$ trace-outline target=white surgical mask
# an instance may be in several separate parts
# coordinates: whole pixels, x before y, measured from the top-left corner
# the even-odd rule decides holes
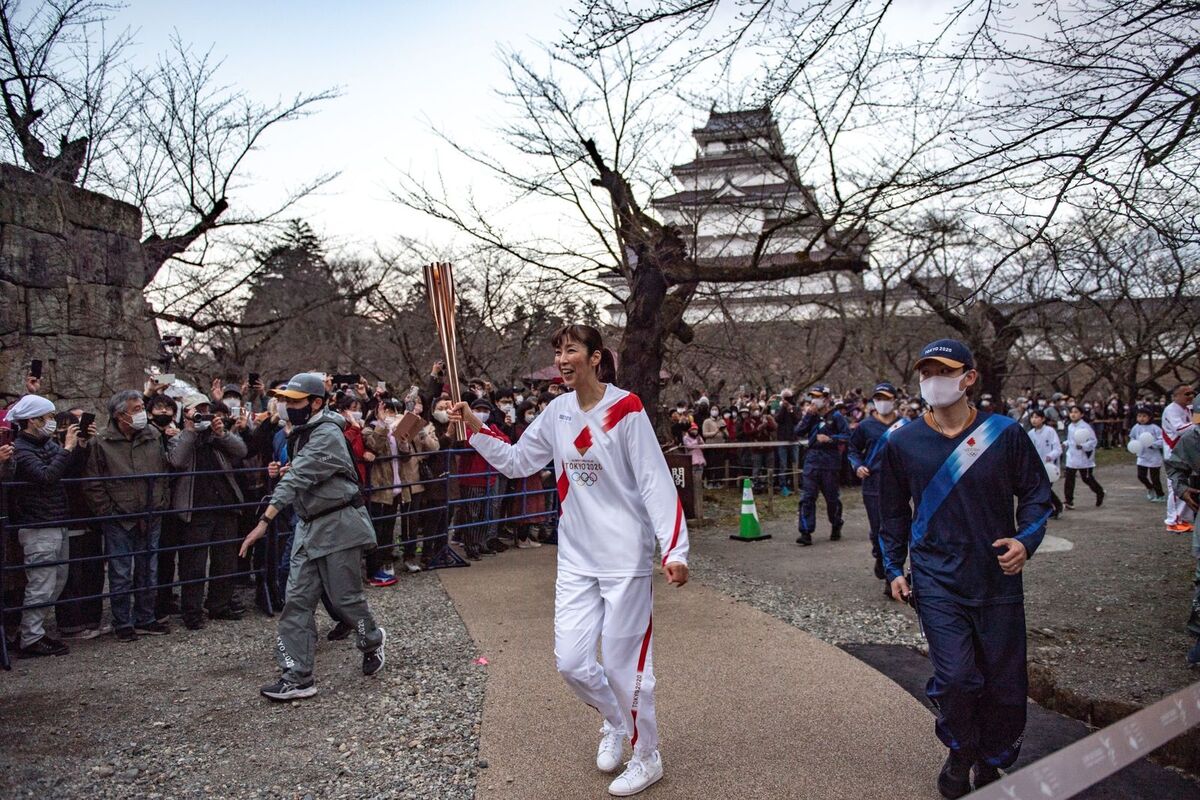
[[[139,431],[145,428],[148,422],[148,415],[146,411],[142,410],[131,416],[130,425],[133,430]]]
[[[920,387],[922,398],[934,408],[944,408],[952,405],[959,401],[965,394],[965,390],[959,387],[964,376],[931,376],[920,381]]]
[[[438,409],[433,412],[432,413],[433,418],[440,423],[444,424],[448,422],[449,418],[449,414],[447,411]]]
[[[531,423],[537,416],[535,412],[527,412],[524,417],[526,423]]]
[[[351,411],[350,414],[352,420],[358,423],[361,423],[363,419],[363,414],[359,411]]]
[[[826,398],[822,397],[816,397],[811,399],[812,407],[818,410],[824,409],[826,405]]]
[[[476,415],[480,422],[486,425],[490,417],[490,412],[485,410],[476,412]]]
[[[874,400],[875,409],[880,415],[885,416],[890,415],[894,410],[894,400]]]
[[[719,417],[721,413],[716,409],[712,409],[714,410],[710,411],[710,416],[715,419]]]
[[[57,430],[57,422],[55,419],[51,419],[45,423],[41,430],[42,434],[47,437],[53,436]]]

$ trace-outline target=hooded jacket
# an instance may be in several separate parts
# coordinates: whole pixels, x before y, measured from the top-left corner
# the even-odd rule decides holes
[[[323,409],[303,425],[294,428],[288,439],[289,468],[275,487],[270,504],[281,510],[291,507],[298,514],[293,553],[303,548],[309,558],[318,558],[346,549],[375,545],[376,541],[370,518],[362,502],[355,465],[343,432],[347,423],[341,415]]]
[[[167,509],[169,504],[169,480],[166,474],[169,468],[159,429],[150,424],[135,433],[131,439],[126,437],[115,422],[111,421],[88,445],[89,454],[84,477],[110,479],[89,481],[84,484],[83,494],[94,514],[101,516],[120,514],[136,514]],[[130,518],[118,521],[124,527],[131,530],[137,520]],[[147,478],[118,478],[132,475],[155,475]]]

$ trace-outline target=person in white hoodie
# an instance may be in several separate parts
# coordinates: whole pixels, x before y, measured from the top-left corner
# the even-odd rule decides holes
[[[1164,461],[1163,449],[1164,445],[1163,432],[1160,426],[1152,422],[1152,411],[1144,407],[1136,411],[1136,423],[1131,429],[1129,435],[1130,443],[1138,442],[1136,461],[1138,480],[1147,488],[1147,499],[1156,502],[1165,502],[1165,495],[1161,479],[1161,472]],[[1147,436],[1151,439],[1149,445],[1143,440],[1143,436]]]
[[[539,472],[553,458],[560,502],[555,610],[555,653],[557,669],[577,696],[604,717],[596,767],[609,773],[619,768],[627,735],[634,755],[608,789],[610,795],[635,795],[663,777],[655,710],[652,635],[652,584],[656,539],[667,581],[679,587],[688,582],[688,537],[681,502],[651,423],[638,396],[615,386],[615,361],[595,327],[568,324],[552,336],[556,364],[570,392],[555,398],[512,445],[485,428],[466,403],[455,404],[450,420],[465,422],[471,432],[467,440],[493,467],[513,479]],[[603,666],[596,657],[598,641],[602,649]]]
[[[1051,481],[1051,501],[1053,510],[1050,518],[1055,519],[1059,518],[1063,509],[1063,503],[1052,488],[1059,472],[1058,463],[1062,454],[1062,446],[1059,440],[1057,431],[1046,425],[1046,415],[1044,410],[1040,408],[1034,408],[1029,413],[1030,428],[1028,434],[1035,447],[1043,464],[1054,465],[1046,468]]]
[[[1096,507],[1102,506],[1105,495],[1104,489],[1094,477],[1095,453],[1098,443],[1096,433],[1089,423],[1083,419],[1084,411],[1079,405],[1070,407],[1069,415],[1070,423],[1067,427],[1067,434],[1065,443],[1066,451],[1065,486],[1065,508],[1070,509],[1074,508],[1074,492],[1077,476],[1096,494]]]

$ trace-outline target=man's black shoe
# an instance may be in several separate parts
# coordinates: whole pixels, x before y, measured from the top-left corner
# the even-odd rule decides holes
[[[830,539],[832,541],[838,541],[842,539],[841,534],[842,526],[838,525],[833,527],[831,532]]]
[[[168,634],[170,630],[168,626],[158,621],[154,621],[147,624],[135,626],[136,633],[155,636]]]
[[[796,543],[802,546],[811,546],[813,543],[810,533],[801,532],[799,536],[796,540]]]
[[[884,580],[886,577],[886,573],[881,559],[877,558],[874,565],[874,574],[877,579]]]
[[[116,628],[115,635],[118,641],[125,642],[131,642],[137,640],[137,635],[133,627]]]
[[[487,541],[487,546],[497,553],[506,552],[510,547],[497,537],[495,537]]]
[[[330,630],[326,638],[331,641],[338,641],[346,639],[354,630],[353,626],[340,621],[338,621],[334,628]]]
[[[381,627],[379,629],[381,636],[380,644],[373,650],[363,654],[362,671],[365,676],[373,676],[384,666],[385,658],[386,631]]]
[[[209,615],[210,619],[218,620],[235,621],[243,619],[246,611],[236,609],[231,606],[214,612],[210,610]]]
[[[952,753],[947,758],[939,774],[937,782],[938,789],[942,796],[948,800],[954,800],[965,796],[971,792],[970,773],[970,763],[958,761]]]
[[[203,617],[184,616],[182,621],[185,627],[189,630],[202,630],[205,626],[205,621]]]
[[[69,653],[69,647],[65,644],[48,636],[44,636],[28,646],[19,648],[18,653],[23,657],[61,656]]]
[[[894,599],[892,595],[890,583],[885,579],[883,585],[883,594],[886,598],[890,599]]]
[[[260,693],[271,700],[281,702],[312,697],[318,692],[312,678],[302,683],[294,683],[281,677],[277,682],[261,687]]]
[[[975,790],[978,790],[989,784],[999,780],[1001,776],[998,768],[982,762],[977,762],[973,768],[973,785]]]
[[[1105,492],[1099,492],[1096,497],[1096,504],[1095,502],[1096,507],[1100,507],[1103,503],[1105,496]]]

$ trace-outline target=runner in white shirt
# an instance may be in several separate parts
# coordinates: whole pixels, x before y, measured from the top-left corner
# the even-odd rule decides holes
[[[1034,408],[1029,414],[1031,427],[1027,433],[1034,445],[1043,463],[1054,466],[1046,468],[1051,484],[1052,519],[1060,518],[1063,508],[1063,503],[1052,488],[1059,474],[1058,463],[1062,453],[1062,445],[1058,437],[1057,431],[1046,425],[1046,412],[1041,408]]]
[[[1070,408],[1069,415],[1070,423],[1067,428],[1066,440],[1064,446],[1066,450],[1064,499],[1066,509],[1074,509],[1074,492],[1077,474],[1096,495],[1096,506],[1102,505],[1105,495],[1104,490],[1094,476],[1095,456],[1098,440],[1094,430],[1089,423],[1083,420],[1084,409],[1077,405]]]
[[[1173,448],[1184,431],[1192,426],[1192,416],[1189,409],[1196,395],[1195,389],[1191,385],[1179,384],[1172,389],[1172,401],[1162,412],[1162,432],[1164,444],[1163,454],[1164,458],[1169,458]],[[1166,514],[1164,523],[1169,531],[1177,533],[1186,533],[1192,530],[1192,520],[1194,516],[1190,508],[1177,498],[1175,490],[1168,475]]]
[[[600,333],[590,326],[569,325],[554,334],[555,361],[570,392],[555,398],[513,445],[490,435],[464,402],[455,406],[450,419],[463,421],[475,432],[468,442],[499,471],[514,479],[535,473],[553,458],[560,501],[555,616],[555,652],[557,667],[571,689],[604,717],[596,766],[607,773],[620,766],[626,735],[634,753],[624,772],[608,786],[610,795],[634,795],[662,778],[663,770],[659,753],[654,696],[652,632],[652,584],[656,538],[668,582],[681,587],[688,579],[688,536],[682,506],[652,426],[638,397],[611,384],[615,372],[612,354],[602,346]],[[598,639],[603,653],[603,667],[595,657]]]

